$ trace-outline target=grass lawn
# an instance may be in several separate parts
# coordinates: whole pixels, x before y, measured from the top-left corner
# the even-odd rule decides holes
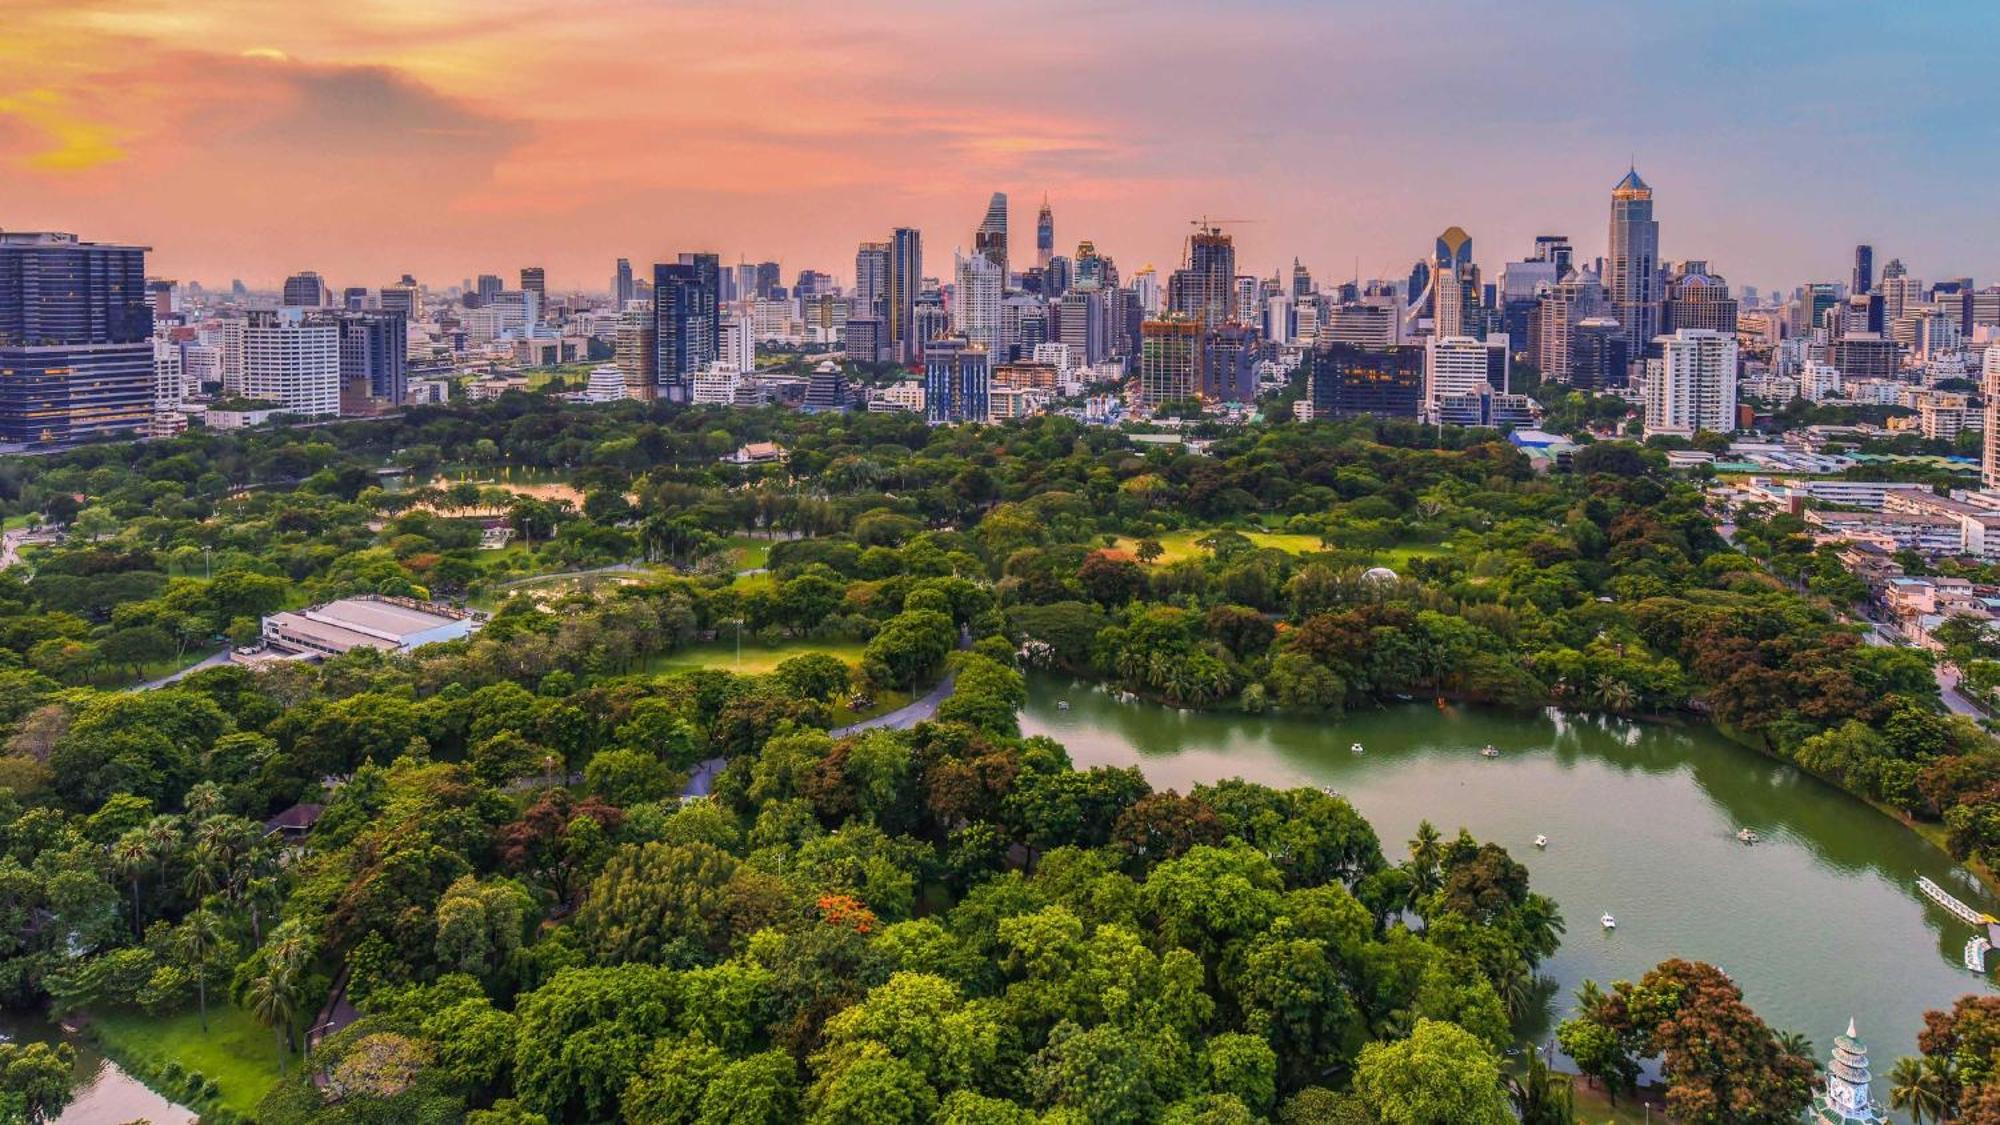
[[[655,673],[710,668],[747,674],[768,673],[785,659],[810,653],[828,653],[854,666],[860,662],[864,647],[861,642],[800,640],[784,641],[774,645],[765,645],[748,636],[743,641],[740,665],[737,660],[737,648],[729,628],[724,626],[722,639],[651,658],[643,670]]]
[[[142,1072],[153,1071],[170,1061],[212,1079],[220,1087],[222,1106],[248,1116],[278,1080],[277,1046],[272,1032],[226,1001],[211,995],[206,1036],[202,1033],[198,1013],[191,1011],[161,1018],[128,1012],[92,1014],[90,1028],[112,1056],[131,1062]]]
[[[1258,548],[1273,548],[1296,554],[1323,550],[1319,536],[1312,534],[1252,531],[1243,534]],[[1164,552],[1158,562],[1169,563],[1206,554],[1195,542],[1209,534],[1206,530],[1196,529],[1166,533],[1158,538]],[[1407,564],[1411,558],[1441,555],[1448,551],[1445,546],[1433,544],[1412,544],[1376,549],[1373,553],[1375,563],[1392,567]],[[1120,537],[1115,545],[1117,549],[1136,555],[1138,540],[1130,537]]]
[[[1588,1080],[1578,1076],[1573,1079],[1575,1117],[1579,1125],[1620,1125],[1654,1123],[1661,1125],[1671,1121],[1662,1107],[1659,1090],[1644,1091],[1646,1096],[1653,1104],[1649,1115],[1646,1107],[1629,1096],[1623,1097],[1614,1108],[1602,1089],[1591,1085]]]
[[[723,541],[724,549],[731,554],[734,570],[762,569],[768,565],[772,541],[767,539],[747,536],[732,536]]]

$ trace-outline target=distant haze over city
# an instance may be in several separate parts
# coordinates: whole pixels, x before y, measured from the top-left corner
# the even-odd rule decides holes
[[[1013,257],[1032,255],[1032,214],[1045,193],[1056,208],[1058,253],[1087,238],[1130,270],[1176,266],[1192,218],[1232,218],[1242,272],[1266,276],[1300,258],[1322,279],[1401,277],[1448,224],[1464,227],[1490,262],[1520,255],[1537,233],[1565,233],[1585,259],[1606,253],[1604,194],[1633,161],[1658,193],[1663,259],[1704,258],[1734,283],[1769,290],[1846,277],[1853,245],[1865,241],[1932,277],[2000,273],[2000,227],[1991,217],[1993,87],[1980,79],[2000,9],[1969,3],[1668,7],[1298,4],[989,5],[533,4],[496,0],[274,8],[241,0],[176,6],[145,0],[13,0],[0,52],[0,227],[75,231],[154,247],[150,269],[166,277],[271,288],[303,268],[343,285],[385,285],[407,272],[435,287],[539,262],[552,289],[604,290],[614,256],[650,264],[693,248],[851,279],[855,242],[903,225],[925,231],[926,273],[945,273],[996,189],[1011,197]]]

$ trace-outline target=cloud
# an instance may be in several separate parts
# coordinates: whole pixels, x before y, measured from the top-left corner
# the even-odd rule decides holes
[[[40,146],[15,158],[15,162],[28,169],[59,174],[82,172],[121,160],[125,154],[118,144],[116,132],[108,126],[79,116],[61,95],[46,89],[34,89],[0,99],[0,116],[13,118],[37,134],[41,142]]]

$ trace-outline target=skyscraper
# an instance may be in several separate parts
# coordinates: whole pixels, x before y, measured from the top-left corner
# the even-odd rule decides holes
[[[857,250],[850,316],[884,316],[884,299],[887,295],[891,244],[884,242],[861,242]]]
[[[1036,243],[1037,251],[1036,265],[1038,269],[1045,271],[1049,268],[1054,253],[1054,222],[1051,208],[1045,194],[1037,219]]]
[[[955,290],[952,309],[954,331],[973,345],[983,348],[991,355],[996,349],[1000,318],[1003,270],[999,265],[978,252],[970,256],[954,253]]]
[[[1736,429],[1738,346],[1733,334],[1689,329],[1656,339],[1660,358],[1648,359],[1644,429],[1647,437],[1663,434],[1691,437],[1702,430],[1728,434]]]
[[[1196,398],[1202,390],[1202,324],[1196,317],[1176,311],[1163,318],[1142,322],[1139,363],[1133,405],[1135,409],[1155,410],[1168,403]]]
[[[1473,314],[1480,302],[1479,274],[1473,260],[1472,238],[1460,227],[1452,226],[1439,235],[1436,240],[1430,276],[1433,335],[1441,337],[1455,337],[1473,334],[1478,327]]]
[[[491,303],[503,290],[503,283],[501,278],[496,275],[486,274],[480,274],[476,282],[476,305],[483,305]]]
[[[305,307],[316,308],[327,304],[327,287],[320,275],[313,271],[304,271],[287,278],[282,289],[281,304],[288,307]]]
[[[1629,354],[1636,358],[1651,346],[1661,327],[1661,304],[1658,224],[1653,217],[1653,192],[1633,169],[1614,186],[1611,204],[1609,243],[1604,279],[1615,314],[1625,332]]]
[[[621,309],[634,298],[634,280],[632,268],[628,258],[617,258],[612,285],[612,295],[615,307]]]
[[[1191,236],[1188,245],[1188,264],[1169,277],[1168,311],[1188,316],[1206,325],[1218,325],[1231,318],[1235,296],[1235,263],[1233,239],[1216,227],[1204,226]]]
[[[781,277],[779,263],[772,261],[758,262],[755,269],[754,296],[769,299],[781,286]]]
[[[520,269],[520,289],[525,292],[534,292],[537,296],[539,304],[546,306],[545,273],[543,267],[531,266]]]
[[[1983,441],[1982,476],[1985,487],[1989,490],[2000,489],[2000,347],[1989,347],[1984,354],[1982,371],[1985,418]]]
[[[1662,330],[1669,333],[1682,329],[1705,329],[1734,335],[1739,305],[1730,295],[1726,279],[1703,271],[1680,273],[1667,284]]]
[[[672,402],[688,402],[690,377],[717,359],[720,333],[719,289],[719,262],[714,254],[683,254],[676,264],[655,264],[654,281],[656,370],[654,380],[658,396]]]
[[[0,232],[0,441],[49,442],[136,429],[146,424],[152,412],[156,367],[152,338],[153,319],[145,288],[144,247],[88,243],[63,233]]]
[[[1008,270],[1008,221],[1007,198],[1003,192],[994,192],[985,214],[974,235],[974,252],[997,266],[1004,286]]]
[[[896,228],[892,234],[884,312],[888,323],[888,334],[899,362],[908,362],[920,354],[922,339],[915,328],[915,299],[922,287],[922,256],[921,233],[914,228]]]
[[[1342,343],[1314,348],[1306,361],[1308,390],[1316,418],[1323,419],[1361,414],[1411,418],[1419,416],[1424,396],[1424,349],[1413,347],[1366,349]]]
[[[1871,245],[1860,244],[1855,247],[1853,268],[1850,287],[1850,294],[1867,294],[1873,290],[1873,250]]]

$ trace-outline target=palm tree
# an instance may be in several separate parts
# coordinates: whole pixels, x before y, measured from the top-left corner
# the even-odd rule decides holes
[[[1600,675],[1595,679],[1594,694],[1605,709],[1616,714],[1623,714],[1629,712],[1637,701],[1637,694],[1630,685],[1609,675]]]
[[[156,891],[163,895],[165,890],[167,866],[181,846],[181,833],[177,819],[172,816],[163,815],[153,817],[143,829],[149,852],[156,866]]]
[[[1922,1125],[1927,1120],[1942,1121],[1947,1107],[1945,1078],[1948,1074],[1943,1066],[1937,1065],[1938,1060],[1915,1057],[1898,1058],[1890,1073],[1890,1104],[1892,1108],[1906,1111],[1915,1125]]]
[[[205,1036],[208,1029],[206,1021],[206,978],[210,959],[223,938],[218,917],[206,908],[198,908],[187,915],[175,934],[176,953],[191,967],[197,984],[198,1006],[201,1030]]]
[[[142,830],[132,829],[121,835],[111,848],[110,859],[118,875],[128,880],[132,898],[132,921],[135,937],[143,934],[143,920],[140,901],[140,876],[152,860],[152,852],[146,835]]]
[[[186,888],[191,899],[198,904],[203,902],[219,888],[224,867],[220,850],[211,840],[203,839],[198,842],[192,850]]]
[[[1436,870],[1442,859],[1443,854],[1440,831],[1426,819],[1420,822],[1416,835],[1409,843],[1411,859],[1420,881],[1428,879]]]
[[[1522,1125],[1575,1125],[1574,1089],[1567,1081],[1550,1070],[1539,1054],[1531,1052],[1527,1072],[1519,1078],[1508,1076],[1505,1080],[1509,1094]]]
[[[1788,1030],[1777,1033],[1778,1045],[1785,1053],[1812,1060],[1815,1054],[1811,1040],[1802,1033],[1795,1030]]]
[[[300,968],[293,958],[281,955],[275,948],[267,952],[266,971],[251,980],[243,997],[254,1019],[272,1029],[279,1045],[278,1063],[280,1076],[284,1075],[286,1055],[292,1050],[291,1032],[298,1008],[298,980]]]

